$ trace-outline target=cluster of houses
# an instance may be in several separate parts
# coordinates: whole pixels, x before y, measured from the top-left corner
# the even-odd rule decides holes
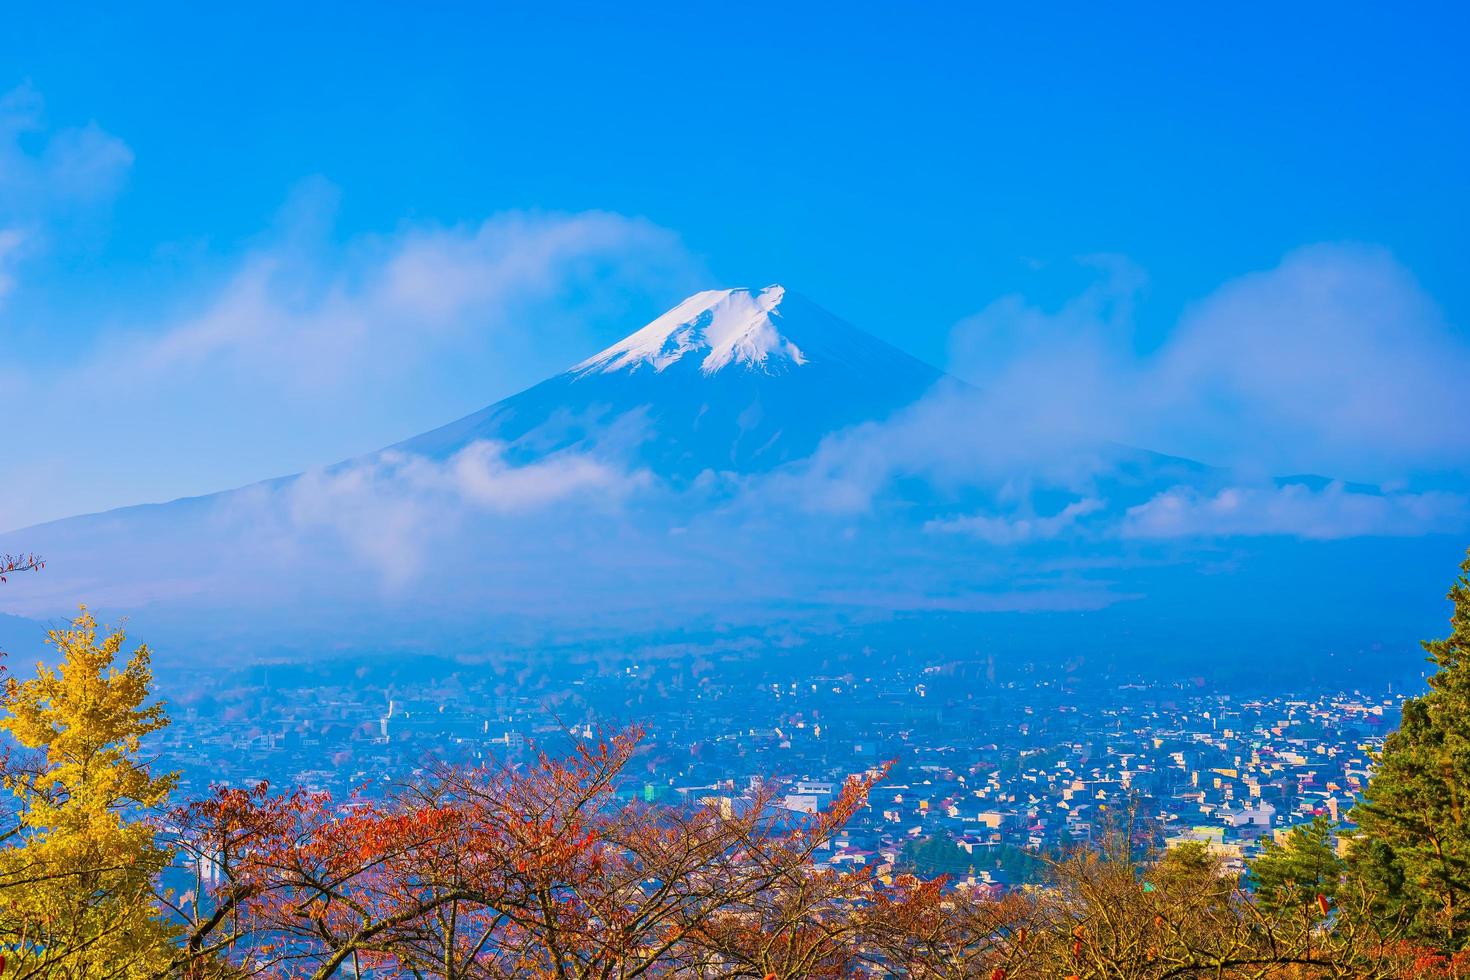
[[[1054,854],[1122,832],[1156,847],[1201,840],[1228,861],[1248,860],[1261,839],[1319,815],[1343,822],[1369,778],[1372,753],[1397,723],[1400,697],[1383,691],[1252,698],[1194,683],[1076,683],[1039,673],[997,680],[993,661],[888,667],[870,674],[805,672],[793,661],[774,679],[769,669],[694,672],[673,665],[597,667],[520,686],[472,672],[374,685],[372,675],[303,689],[238,684],[196,700],[159,739],[165,762],[183,770],[186,792],[207,783],[297,785],[342,795],[384,788],[439,760],[515,762],[636,721],[647,733],[621,791],[650,803],[716,802],[733,809],[766,792],[792,813],[818,813],[854,775],[883,774],[868,801],[822,859],[833,864],[875,864],[884,874],[904,867],[919,853],[967,887],[1001,890],[1027,875],[1025,855]]]

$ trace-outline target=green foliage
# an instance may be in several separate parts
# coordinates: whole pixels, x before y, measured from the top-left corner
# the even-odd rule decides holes
[[[15,797],[11,846],[0,852],[0,940],[6,944],[11,970],[23,975],[127,978],[152,976],[165,957],[171,932],[159,916],[153,887],[171,855],[157,843],[146,813],[163,805],[176,783],[173,775],[153,776],[139,759],[140,739],[168,724],[161,704],[149,704],[151,676],[147,646],[135,650],[120,670],[115,666],[125,638],[119,630],[99,640],[97,624],[85,609],[68,629],[51,631],[49,641],[63,657],[55,671],[39,664],[34,680],[7,679],[0,703],[0,725],[26,754],[8,764],[2,783]]]
[[[1239,886],[1239,876],[1228,872],[1221,859],[1206,843],[1199,841],[1184,841],[1168,848],[1151,864],[1142,869],[1142,886],[1146,891],[1161,890],[1164,894],[1188,891],[1203,900],[1228,902]]]
[[[1383,841],[1361,836],[1354,836],[1346,860],[1347,878],[1366,899],[1369,912],[1375,920],[1385,923],[1403,922],[1410,917],[1405,902],[1405,880],[1403,867],[1392,847]]]
[[[20,751],[3,759],[0,782],[15,797],[0,835],[0,935],[7,976],[140,980],[159,976],[232,976],[228,949],[250,963],[314,948],[323,978],[347,970],[347,950],[382,953],[379,966],[436,953],[443,908],[524,894],[517,922],[549,921],[539,934],[519,933],[511,948],[539,963],[553,938],[592,964],[611,954],[602,930],[562,927],[569,908],[537,897],[574,872],[567,894],[605,896],[620,916],[630,893],[621,872],[604,879],[626,848],[673,861],[667,875],[639,864],[636,880],[679,880],[710,903],[690,948],[723,964],[740,955],[751,976],[838,976],[854,950],[873,943],[911,975],[1042,977],[1396,978],[1470,976],[1470,938],[1470,561],[1468,555],[1450,595],[1455,609],[1450,636],[1424,645],[1436,667],[1428,695],[1405,703],[1401,728],[1388,738],[1363,802],[1351,811],[1357,826],[1346,862],[1335,851],[1331,824],[1319,818],[1266,843],[1250,868],[1248,888],[1202,843],[1184,843],[1140,866],[1129,835],[1113,831],[1102,844],[1054,861],[1006,844],[965,851],[943,836],[907,841],[899,863],[924,878],[1001,871],[1012,884],[1044,883],[996,903],[914,878],[875,895],[865,874],[806,874],[815,843],[758,845],[788,863],[771,880],[736,898],[705,870],[707,830],[744,855],[759,826],[711,818],[700,833],[678,833],[637,806],[606,840],[586,830],[584,805],[606,790],[628,755],[564,767],[546,761],[542,775],[507,770],[499,798],[473,782],[456,809],[443,801],[345,818],[314,798],[233,793],[172,811],[181,852],[213,856],[228,839],[236,858],[231,883],[170,923],[160,912],[159,879],[175,855],[160,844],[150,817],[168,808],[176,777],[149,771],[141,740],[168,724],[164,707],[153,701],[148,649],[123,655],[124,635],[100,630],[85,609],[70,627],[50,634],[63,662],[27,680],[8,679],[0,695],[0,727]],[[815,938],[826,974],[794,959],[778,972],[762,959],[768,949],[799,949],[749,927],[765,920]],[[527,803],[566,806],[556,821],[524,821]],[[508,844],[482,832],[456,837],[465,826],[506,828]],[[300,909],[339,892],[343,899],[305,917]],[[446,932],[450,960],[457,954],[455,926]],[[1038,754],[1014,761],[1029,766],[1046,761]],[[761,868],[743,857],[729,868]]]
[[[1251,865],[1250,872],[1259,903],[1268,910],[1282,911],[1309,906],[1321,895],[1331,901],[1337,894],[1346,866],[1335,850],[1331,823],[1322,816],[1292,828],[1279,840],[1263,839],[1261,853]]]
[[[930,877],[942,874],[954,877],[964,877],[974,865],[974,858],[959,848],[950,840],[939,837],[926,837],[906,841],[902,848],[900,862],[905,869],[924,877]]]
[[[971,872],[1000,871],[1013,884],[1040,882],[1045,877],[1046,862],[1035,854],[1012,845],[1003,844],[969,853],[960,848],[951,840],[941,837],[926,837],[907,841],[902,848],[900,863],[906,871],[924,877],[946,875],[953,879],[965,879]]]
[[[1454,603],[1450,636],[1423,644],[1437,670],[1429,679],[1430,693],[1405,702],[1401,727],[1388,737],[1363,801],[1351,811],[1361,829],[1352,864],[1354,871],[1376,894],[1377,907],[1404,917],[1413,934],[1456,951],[1470,943],[1470,821],[1465,810],[1470,804],[1470,558],[1468,554],[1447,597]]]
[[[1156,863],[1156,870],[1161,874],[1186,876],[1219,873],[1219,861],[1211,852],[1208,845],[1200,841],[1185,841],[1166,850]]]

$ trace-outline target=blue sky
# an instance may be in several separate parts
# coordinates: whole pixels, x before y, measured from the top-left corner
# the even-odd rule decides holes
[[[1286,264],[1305,323],[1319,282],[1384,283],[1350,305],[1366,317],[1340,377],[1412,348],[1395,380],[1419,389],[1417,370],[1457,363],[1470,339],[1470,70],[1463,56],[1464,7],[1421,5],[1410,14],[1378,5],[1239,5],[1220,12],[1084,5],[1005,10],[977,5],[663,6],[550,5],[504,10],[484,6],[252,5],[247,9],[156,4],[145,8],[37,7],[8,11],[0,38],[0,92],[7,92],[0,176],[0,378],[13,393],[0,529],[88,510],[217,489],[370,450],[486,404],[577,360],[699,287],[781,282],[917,355],[986,380],[988,324],[1019,308],[1066,344],[1116,316],[1093,309],[1102,294],[1127,305],[1112,356],[1148,359],[1196,319],[1239,309],[1237,284]],[[1245,413],[1294,453],[1262,454],[1260,464],[1390,482],[1463,471],[1465,445],[1448,435],[1401,454],[1393,427],[1321,454],[1323,421],[1274,396],[1294,384],[1296,361],[1258,376],[1237,364],[1234,393],[1270,390]],[[1228,437],[1148,432],[1177,450],[1232,458]],[[1465,407],[1449,394],[1394,423],[1408,425]],[[1187,349],[1195,361],[1226,355],[1229,332]],[[1300,386],[1319,402],[1329,383]],[[1199,367],[1166,375],[1189,385]]]

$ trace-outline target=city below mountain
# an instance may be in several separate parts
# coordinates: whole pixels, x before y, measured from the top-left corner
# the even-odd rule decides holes
[[[0,87],[0,799],[0,980],[469,980],[475,978],[1162,980],[1470,980],[1470,315],[1466,4],[1235,8],[951,4],[717,5],[261,5],[9,5],[0,38],[11,80]]]

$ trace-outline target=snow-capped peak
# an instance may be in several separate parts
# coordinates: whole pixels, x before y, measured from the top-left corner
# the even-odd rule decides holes
[[[573,374],[609,373],[624,370],[635,370],[646,364],[659,373],[691,354],[700,357],[699,372],[709,376],[731,365],[770,374],[780,373],[807,362],[806,356],[779,328],[782,315],[780,308],[786,290],[781,285],[772,285],[758,291],[749,289],[711,290],[697,293],[633,334],[573,368]]]

